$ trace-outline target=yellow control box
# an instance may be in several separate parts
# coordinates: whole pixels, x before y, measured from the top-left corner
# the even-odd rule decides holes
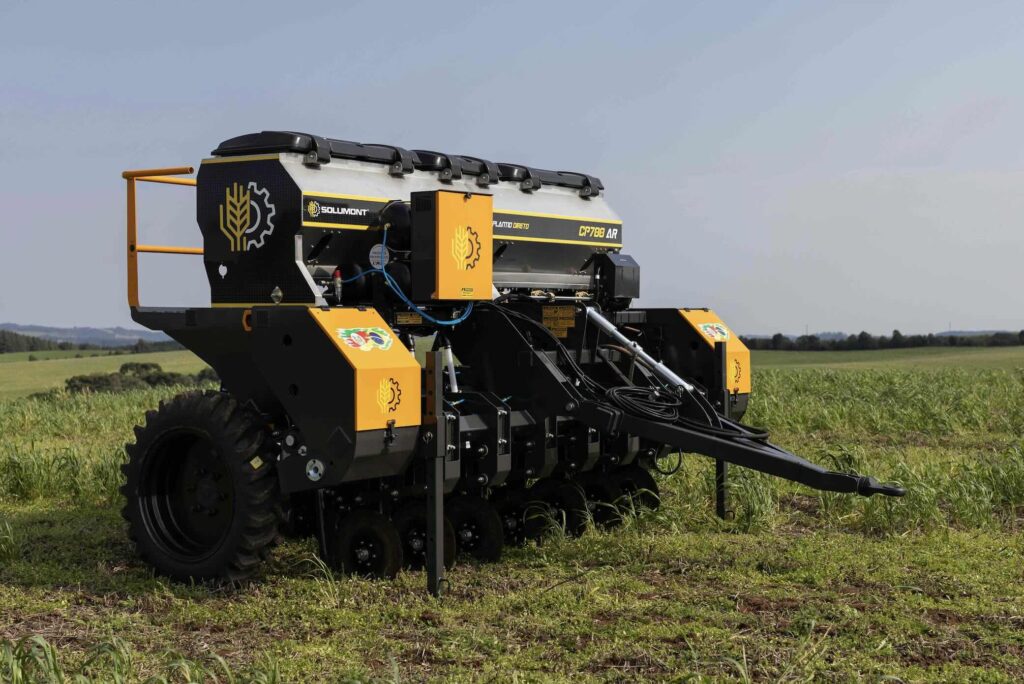
[[[679,313],[708,345],[714,348],[716,341],[726,343],[727,387],[731,393],[749,394],[751,390],[751,375],[750,352],[745,345],[713,311],[702,309],[680,309]]]
[[[490,300],[492,296],[493,254],[493,201],[490,195],[451,191],[413,192],[413,230],[412,243],[413,297],[419,301],[467,301]]]
[[[437,223],[436,262],[436,300],[490,300],[492,296],[493,214],[492,196],[451,192],[438,192],[436,208]]]
[[[310,307],[309,312],[326,335],[330,337],[354,372],[355,427],[356,431],[384,429],[392,419],[394,427],[418,426],[421,420],[421,368],[412,353],[408,350],[374,309],[339,308],[326,310]]]

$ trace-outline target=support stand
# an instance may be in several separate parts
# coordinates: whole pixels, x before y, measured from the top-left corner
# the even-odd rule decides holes
[[[431,595],[440,596],[446,583],[444,561],[444,474],[446,440],[446,426],[443,405],[443,392],[442,373],[444,368],[443,353],[439,351],[427,352],[424,377],[425,398],[422,438],[424,445],[423,453],[426,459],[427,505],[427,588]]]
[[[716,384],[721,393],[720,401],[721,407],[721,414],[726,418],[730,418],[730,394],[728,388],[727,344],[718,340],[715,344],[716,371],[720,380]],[[727,503],[727,493],[728,463],[721,459],[715,459],[715,503],[716,515],[721,519],[726,520],[729,513]]]

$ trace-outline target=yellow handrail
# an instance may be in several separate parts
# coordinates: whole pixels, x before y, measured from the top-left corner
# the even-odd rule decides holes
[[[139,307],[138,278],[138,256],[140,252],[153,253],[203,255],[203,248],[153,245],[140,245],[137,240],[136,181],[140,181],[189,186],[196,186],[195,178],[179,178],[173,177],[193,173],[194,169],[190,166],[166,168],[123,171],[122,176],[127,183],[127,292],[129,305],[133,308]]]

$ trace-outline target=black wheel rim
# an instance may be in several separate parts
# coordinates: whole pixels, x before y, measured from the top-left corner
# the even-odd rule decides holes
[[[405,554],[407,554],[407,562],[412,562],[425,563],[427,554],[427,533],[425,521],[416,520],[413,524],[409,524],[405,532],[403,541]]]
[[[207,436],[199,432],[183,431],[165,436],[156,443],[147,456],[139,488],[139,503],[142,521],[149,536],[166,554],[180,561],[192,563],[205,559],[216,551],[229,533],[235,513],[235,495],[233,479],[227,465],[216,447]]]
[[[598,483],[591,483],[583,486],[583,491],[586,497],[588,512],[597,525],[610,526],[622,522],[617,508],[616,491]]]
[[[345,567],[355,574],[374,576],[380,574],[383,570],[384,561],[381,540],[371,533],[360,533],[353,536],[351,545],[348,551]]]
[[[459,521],[455,527],[457,542],[462,548],[468,551],[473,551],[479,547],[482,539],[479,526],[478,521],[471,517]]]

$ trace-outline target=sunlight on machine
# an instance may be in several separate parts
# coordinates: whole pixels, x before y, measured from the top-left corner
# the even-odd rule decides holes
[[[590,523],[610,527],[622,522],[622,510],[659,506],[657,480],[650,474],[670,455],[696,452],[716,459],[722,489],[728,462],[828,491],[900,496],[904,490],[864,476],[828,471],[769,443],[764,432],[740,424],[751,390],[750,354],[734,332],[708,308],[634,308],[640,289],[640,266],[622,250],[624,230],[597,177],[384,145],[366,145],[289,132],[262,132],[226,140],[202,164],[194,181],[187,167],[128,172],[128,300],[135,321],[173,337],[213,367],[222,380],[222,391],[179,395],[149,413],[127,453],[124,513],[140,555],[161,573],[180,580],[241,580],[253,574],[280,534],[316,536],[323,559],[342,572],[391,577],[403,567],[427,567],[429,587],[437,592],[458,551],[483,561],[499,560],[504,546],[543,536],[553,520],[569,535],[581,535]],[[143,245],[136,240],[136,181],[195,185],[203,249]],[[137,297],[139,252],[202,254],[210,285],[212,305],[201,308],[144,308]]]

